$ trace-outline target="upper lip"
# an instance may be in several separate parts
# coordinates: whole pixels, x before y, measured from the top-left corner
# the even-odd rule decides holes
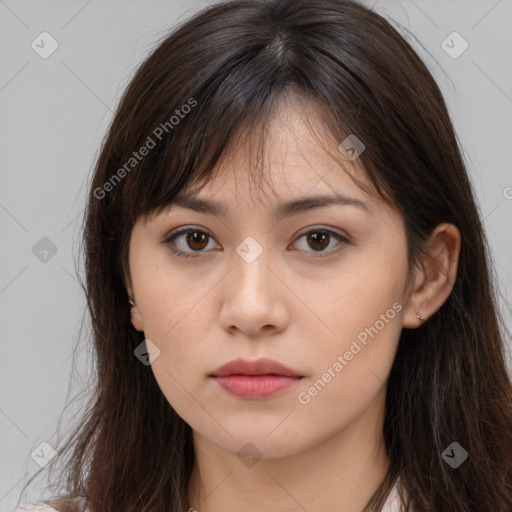
[[[216,377],[222,377],[234,375],[273,375],[293,377],[301,377],[303,376],[296,372],[276,361],[267,358],[263,358],[253,361],[238,358],[220,366],[210,375]]]

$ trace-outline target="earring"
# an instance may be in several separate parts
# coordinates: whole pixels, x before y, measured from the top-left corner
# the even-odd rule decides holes
[[[424,319],[421,315],[417,313],[417,318],[421,321],[425,320]]]

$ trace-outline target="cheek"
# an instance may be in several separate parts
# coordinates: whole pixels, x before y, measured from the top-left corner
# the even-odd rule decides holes
[[[207,374],[212,370],[210,360],[212,347],[208,347],[208,342],[211,338],[211,331],[205,318],[201,313],[200,304],[195,307],[168,303],[168,307],[153,310],[147,317],[148,328],[145,336],[155,341],[159,349],[159,356],[151,363],[151,369],[160,389],[168,402],[185,421],[194,428],[199,430],[204,427],[206,409],[202,407]],[[214,424],[209,428],[215,428]]]
[[[191,385],[192,377],[199,378],[199,369],[203,370],[204,364],[199,363],[200,359],[205,357],[204,346],[202,352],[197,340],[207,340],[207,324],[204,317],[204,302],[205,286],[197,286],[190,271],[176,272],[176,267],[171,267],[170,258],[166,251],[161,249],[150,251],[146,250],[147,245],[135,237],[130,252],[130,269],[138,307],[141,315],[145,337],[153,342],[157,348],[151,356],[152,362],[151,368],[159,385],[169,402],[175,403]]]
[[[299,408],[293,417],[304,420],[304,424],[321,424],[325,435],[347,425],[366,410],[378,394],[382,392],[393,363],[402,327],[401,289],[395,279],[373,273],[367,275],[368,279],[357,282],[354,272],[354,282],[347,280],[342,292],[334,292],[324,304],[322,314],[333,333],[327,332],[316,342],[314,351],[311,345],[306,349],[308,361],[314,372],[298,390],[296,398]],[[314,340],[314,333],[310,328],[308,339]],[[323,305],[319,302],[316,307]]]
[[[192,265],[187,268],[172,264],[171,256],[165,248],[159,247],[152,251],[146,249],[143,244],[133,244],[133,250],[130,256],[130,262],[132,279],[138,306],[142,316],[146,336],[165,341],[168,337],[173,337],[176,330],[176,326],[197,307],[202,300],[208,287],[208,283],[201,280]]]
[[[331,406],[337,404],[347,413],[355,408],[365,408],[385,382],[392,366],[401,330],[402,307],[398,300],[392,303],[384,299],[380,302],[375,300],[372,304],[366,303],[364,311],[348,309],[338,315],[331,325],[335,334],[324,335],[316,344],[316,350],[307,349],[307,356],[313,372],[301,388],[302,396],[297,396],[298,402],[305,405],[315,403],[313,408],[318,415]]]
[[[407,260],[405,242],[402,247],[398,242],[394,248],[383,250],[381,246],[363,251],[354,258],[347,258],[345,267],[324,286],[319,289],[322,293],[314,294],[312,287],[308,297],[308,304],[319,316],[328,328],[315,321],[316,328],[320,326],[322,335],[315,346],[316,350],[308,349],[307,357],[314,371],[314,377],[300,390],[305,392],[302,403],[317,403],[312,407],[319,416],[330,403],[337,403],[343,408],[362,407],[371,400],[386,380],[393,363],[402,327],[403,304],[407,273]],[[310,326],[307,339],[314,340],[315,334]],[[303,287],[309,286],[304,280]]]
[[[328,328],[323,329],[325,345],[335,350],[349,349],[350,342],[358,337],[364,343],[369,330],[378,338],[386,337],[388,332],[394,339],[401,331],[401,311],[404,307],[403,303],[407,276],[407,267],[406,254],[396,250],[389,258],[376,259],[372,253],[358,255],[346,263],[342,270],[329,278],[329,282],[324,284],[319,288],[315,288],[311,282],[305,280],[301,289],[310,287],[311,291],[307,295],[307,301],[313,310],[319,312],[319,316]]]

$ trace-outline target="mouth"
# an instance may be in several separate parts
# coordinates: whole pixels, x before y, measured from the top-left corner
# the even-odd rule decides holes
[[[240,398],[249,399],[266,399],[278,394],[293,386],[301,380],[304,376],[293,370],[275,361],[268,359],[260,359],[253,362],[241,359],[236,359],[220,367],[208,376],[215,380],[223,390],[230,394]]]

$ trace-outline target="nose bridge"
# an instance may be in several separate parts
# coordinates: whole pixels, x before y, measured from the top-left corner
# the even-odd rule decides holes
[[[236,256],[234,259],[234,266],[235,280],[245,292],[261,292],[268,284],[271,273],[268,267],[272,265],[270,256],[272,252],[268,244],[267,238],[260,234],[258,235],[249,235],[236,247]]]
[[[222,302],[220,319],[225,328],[230,329],[236,327],[241,330],[253,334],[262,328],[269,325],[279,329],[283,328],[287,318],[286,310],[281,301],[281,297],[277,280],[272,270],[275,265],[272,261],[272,252],[265,241],[269,238],[258,235],[252,235],[245,238],[236,248],[233,260],[233,269],[223,290]]]

